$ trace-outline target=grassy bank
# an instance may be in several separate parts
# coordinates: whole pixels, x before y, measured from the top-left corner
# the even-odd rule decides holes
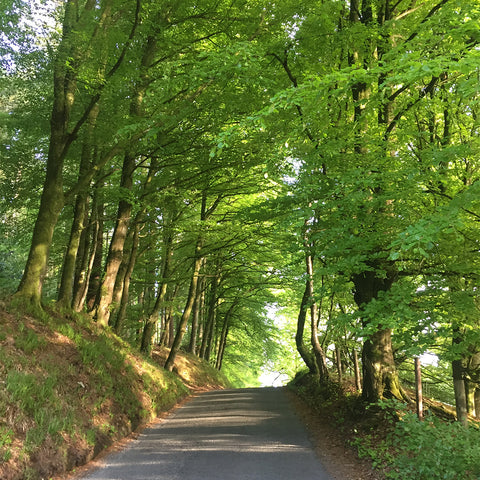
[[[169,409],[193,390],[223,387],[227,383],[214,368],[194,357],[181,354],[176,364],[176,374],[171,374],[161,367],[167,351],[157,348],[151,359],[146,359],[115,335],[98,328],[82,315],[67,315],[51,310],[39,315],[26,314],[1,304],[0,309],[0,477],[4,480],[36,480],[73,470],[76,466],[83,465],[108,446]]]

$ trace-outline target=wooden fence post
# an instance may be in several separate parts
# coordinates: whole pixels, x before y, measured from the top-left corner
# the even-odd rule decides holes
[[[416,393],[416,397],[417,415],[419,420],[423,420],[423,394],[422,390],[421,371],[421,366],[419,357],[415,357],[415,373]]]

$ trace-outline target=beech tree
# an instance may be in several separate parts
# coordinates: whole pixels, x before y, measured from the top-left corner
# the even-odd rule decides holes
[[[400,242],[413,256],[414,272],[407,272],[394,250],[410,225],[429,213],[430,192],[424,190],[430,174],[441,174],[440,164],[446,170],[454,166],[452,161],[442,162],[441,158],[446,154],[446,138],[452,139],[451,109],[436,110],[447,92],[459,92],[456,85],[460,77],[470,85],[469,75],[461,65],[470,63],[476,55],[471,12],[466,3],[453,5],[447,1],[425,2],[412,9],[409,2],[351,2],[347,5],[337,2],[324,2],[321,13],[314,4],[308,5],[290,24],[290,39],[271,53],[291,87],[277,94],[270,107],[259,113],[258,119],[273,115],[281,109],[291,108],[293,120],[286,139],[301,171],[296,188],[297,202],[304,205],[303,219],[317,218],[316,231],[309,236],[316,244],[316,255],[321,261],[315,274],[340,277],[352,285],[363,338],[363,397],[368,403],[389,396],[404,398],[396,370],[392,337],[402,321],[402,310],[392,307],[398,297],[396,283],[401,288],[408,276],[420,271],[424,249],[411,249]],[[421,150],[414,146],[419,138],[436,161],[427,168],[411,160]],[[428,129],[416,131],[414,118],[433,120]],[[319,24],[323,42],[313,43],[314,30]],[[459,28],[449,31],[451,21],[460,19]],[[473,88],[469,93],[470,99],[478,93]],[[470,111],[464,103],[460,109]],[[457,149],[454,157],[461,159]]]
[[[63,183],[64,165],[67,155],[79,132],[99,100],[107,82],[113,77],[122,64],[138,23],[138,13],[132,16],[131,29],[122,39],[123,43],[119,53],[110,51],[114,46],[107,47],[108,57],[114,61],[104,69],[105,73],[98,76],[94,81],[93,93],[89,94],[89,87],[83,89],[87,92],[86,107],[81,106],[79,112],[74,110],[81,75],[94,60],[95,55],[105,53],[103,29],[115,28],[122,33],[117,24],[114,28],[114,7],[110,1],[102,2],[99,9],[94,1],[86,2],[81,6],[75,1],[67,1],[64,6],[63,35],[58,47],[54,64],[54,79],[53,104],[50,124],[51,128],[48,152],[46,173],[39,210],[33,233],[30,251],[23,276],[16,295],[40,307],[43,279],[46,272],[48,254],[58,217],[65,203],[65,195]],[[101,162],[105,163],[121,150],[117,146],[112,146]],[[100,64],[105,60],[101,59]]]
[[[259,349],[251,367],[258,368],[262,348],[274,350],[266,335],[274,334],[266,305],[277,304],[282,290],[290,289],[289,303],[296,306],[296,346],[308,369],[323,381],[342,380],[348,366],[359,381],[357,351],[361,344],[362,396],[367,404],[389,396],[407,400],[397,368],[403,359],[430,350],[452,365],[459,419],[478,408],[478,277],[478,74],[479,10],[468,1],[434,0],[373,0],[282,2],[179,1],[172,4],[142,0],[67,0],[46,14],[61,23],[60,35],[52,29],[48,42],[12,22],[29,3],[8,0],[0,56],[2,64],[2,160],[0,164],[2,207],[0,266],[7,264],[13,244],[18,276],[20,259],[28,254],[16,297],[40,307],[45,274],[62,308],[89,311],[93,320],[130,340],[148,355],[156,341],[171,348],[166,368],[173,370],[176,353],[183,347],[223,369],[249,341]],[[28,250],[11,240],[30,223],[35,224]],[[24,120],[44,117],[50,103],[50,122]],[[32,65],[39,61],[38,73],[32,77]],[[44,177],[42,188],[31,187]]]

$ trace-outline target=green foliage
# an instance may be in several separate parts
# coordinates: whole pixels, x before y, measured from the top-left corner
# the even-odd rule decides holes
[[[477,426],[465,427],[458,422],[447,423],[434,417],[428,417],[423,421],[419,421],[415,414],[407,413],[396,425],[394,430],[379,446],[372,444],[368,447],[363,446],[358,449],[362,455],[371,457],[377,467],[386,469],[386,478],[401,480],[408,478],[417,478],[421,480],[470,480],[477,479],[480,474],[480,432]]]
[[[407,411],[405,405],[397,401],[387,400],[371,406],[380,409],[384,415],[384,423],[387,427],[386,434],[383,438],[377,433],[360,436],[352,442],[358,449],[359,456],[370,458],[376,468],[382,470],[388,479],[401,480],[408,478],[417,478],[421,480],[472,480],[477,479],[480,473],[480,431],[477,425],[471,425],[467,428],[458,422],[449,423],[432,416],[428,416],[421,422],[416,415]]]
[[[412,414],[407,414],[397,425],[391,440],[396,452],[391,472],[387,474],[388,478],[399,479],[414,477],[420,480],[444,480],[476,479],[480,474],[480,432],[478,427],[465,428],[459,423],[446,423],[432,416],[421,422]]]
[[[171,306],[177,319],[185,303],[191,273],[192,245],[201,238],[203,295],[208,296],[217,280],[215,344],[228,308],[234,304],[223,366],[235,383],[255,384],[263,366],[291,373],[298,358],[291,349],[295,321],[305,280],[305,255],[314,256],[314,294],[321,333],[326,349],[339,344],[346,354],[380,329],[392,329],[394,350],[398,360],[433,349],[443,360],[462,358],[465,365],[478,348],[479,209],[478,122],[479,115],[478,44],[479,7],[466,0],[446,2],[423,1],[413,9],[400,0],[383,12],[382,2],[359,2],[359,12],[349,10],[347,2],[329,1],[284,2],[177,1],[166,10],[154,2],[142,2],[141,22],[133,28],[135,1],[99,3],[89,12],[82,3],[61,45],[51,27],[34,36],[32,2],[5,1],[2,38],[10,39],[0,49],[0,62],[8,68],[1,79],[0,150],[0,292],[13,293],[27,259],[31,229],[35,221],[48,152],[52,87],[50,79],[54,55],[63,55],[74,86],[68,123],[62,170],[57,174],[67,200],[56,227],[43,292],[46,298],[55,298],[73,217],[73,190],[87,194],[87,209],[102,196],[104,258],[120,201],[132,205],[131,226],[140,228],[138,255],[132,275],[125,322],[118,331],[134,345],[138,340],[139,328],[152,310],[160,283],[169,286],[161,315]],[[143,411],[126,381],[113,382],[112,372],[122,368],[127,379],[131,372],[122,343],[84,336],[69,325],[57,328],[75,344],[82,366],[96,377],[97,411],[112,397],[133,417]],[[36,332],[26,327],[14,340],[17,348],[30,355],[41,352],[45,344]],[[293,310],[281,333],[265,314],[265,306],[277,300]],[[361,275],[370,275],[385,288],[373,288],[366,304],[358,300]],[[97,174],[80,189],[79,160],[89,154],[87,163]],[[88,117],[85,105],[99,104],[98,117],[90,119],[76,132],[76,122]],[[126,147],[136,161],[131,172],[121,172]],[[157,391],[155,374],[143,374],[145,390]],[[123,174],[132,174],[132,187],[119,187]],[[459,329],[462,341],[452,346],[452,327]],[[92,211],[85,212],[86,227],[97,223]],[[43,5],[52,20],[62,12]],[[131,238],[125,246],[124,260],[133,249]],[[168,273],[161,270],[167,259],[171,261]],[[131,104],[137,92],[142,105]],[[290,295],[283,299],[279,293],[287,288]],[[38,71],[31,69],[40,58]]]
[[[301,368],[302,362],[295,345],[295,324],[288,315],[286,311],[282,312],[275,307],[270,309],[270,314],[274,315],[274,322],[275,326],[278,330],[274,335],[272,339],[276,342],[276,349],[267,356],[262,369],[265,373],[276,377],[284,382],[289,381],[294,377],[297,371]]]
[[[25,261],[25,256],[9,242],[4,240],[0,246],[0,295],[10,294],[14,292],[21,278],[22,271]]]

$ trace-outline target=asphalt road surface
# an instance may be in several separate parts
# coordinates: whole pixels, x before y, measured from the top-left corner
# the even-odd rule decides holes
[[[156,426],[147,429],[123,451],[111,454],[104,459],[102,467],[81,478],[88,480],[303,480],[331,480],[314,452],[304,427],[293,410],[283,389],[266,388],[218,391],[204,393],[188,402]]]

